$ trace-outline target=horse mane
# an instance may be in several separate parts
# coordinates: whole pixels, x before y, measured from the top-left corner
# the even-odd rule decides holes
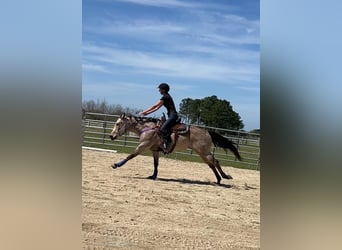
[[[156,118],[150,117],[143,117],[131,116],[134,117],[138,122],[145,123],[150,122],[155,123],[157,123],[161,120]]]

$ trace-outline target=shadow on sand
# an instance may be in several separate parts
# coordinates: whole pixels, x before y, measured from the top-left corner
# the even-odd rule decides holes
[[[229,184],[217,184],[216,182],[204,181],[195,180],[185,179],[165,178],[159,178],[159,177],[154,181],[168,182],[172,182],[184,184],[204,185],[207,186],[215,186],[227,188],[232,188],[233,186]],[[139,179],[148,179],[150,178],[142,177],[132,177],[130,178]]]

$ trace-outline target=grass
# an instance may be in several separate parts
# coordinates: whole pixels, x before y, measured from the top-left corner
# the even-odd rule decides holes
[[[113,142],[109,139],[109,132],[107,128],[105,137],[103,137],[104,128],[92,128],[86,127],[83,133],[83,146],[94,147],[106,149],[116,150],[121,153],[132,153],[137,145],[138,139],[127,136],[123,136],[119,138]],[[224,150],[219,148],[213,148],[215,158],[217,158],[222,166],[229,166],[238,168],[259,170],[260,168],[258,163],[259,159],[259,146],[252,143],[247,144],[238,146],[239,151],[243,159],[241,162],[235,159],[234,155],[229,151],[227,155]],[[165,157],[184,161],[199,162],[203,162],[201,158],[194,152],[192,153],[190,149],[186,151],[182,152],[175,152],[167,156],[165,156],[161,153],[161,157]],[[152,156],[152,153],[150,151],[142,152],[142,155],[148,156]]]

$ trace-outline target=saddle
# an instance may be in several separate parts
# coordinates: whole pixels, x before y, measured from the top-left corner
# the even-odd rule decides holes
[[[185,134],[189,132],[189,125],[187,125],[183,123],[181,123],[181,118],[178,118],[175,125],[171,128],[171,133],[174,134],[174,141],[171,142],[171,146],[166,152],[164,151],[165,155],[166,154],[172,153],[177,143],[179,135]],[[160,127],[163,125],[166,120],[166,117],[164,113],[158,125],[156,126],[159,128],[158,131],[158,135],[161,137]],[[162,145],[162,141],[161,139],[161,143]]]
[[[175,125],[171,128],[172,132],[175,133],[177,132],[179,134],[184,134],[188,132],[189,126],[183,123],[181,123],[181,118],[178,118]]]
[[[190,126],[183,123],[181,123],[181,118],[179,118],[176,120],[176,124],[171,128],[172,132],[178,132],[178,134],[183,134],[187,132],[189,127]],[[158,129],[159,128],[165,123],[166,119],[166,117],[164,113],[163,112],[163,117],[162,115],[161,119],[157,125]]]

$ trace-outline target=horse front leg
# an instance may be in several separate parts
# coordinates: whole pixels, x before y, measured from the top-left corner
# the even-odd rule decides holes
[[[137,147],[134,152],[126,157],[126,159],[124,159],[118,162],[113,164],[112,167],[114,169],[121,167],[128,161],[132,159],[143,152],[148,146],[148,143],[140,143]]]
[[[158,173],[159,157],[159,151],[152,151],[153,155],[154,163],[154,170],[153,175],[149,176],[148,179],[153,179],[154,181],[157,177]]]

